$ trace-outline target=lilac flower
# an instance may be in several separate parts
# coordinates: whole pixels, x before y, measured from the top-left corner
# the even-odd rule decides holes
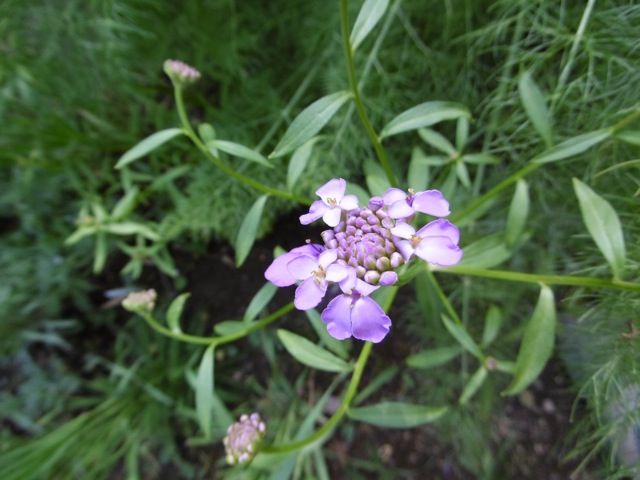
[[[343,282],[341,287],[345,293],[335,297],[321,314],[321,318],[327,326],[328,333],[336,339],[342,340],[352,337],[361,340],[370,341],[374,343],[380,342],[388,334],[391,324],[391,320],[382,309],[369,295],[378,288],[356,278],[355,285],[351,288]]]
[[[329,227],[335,227],[340,221],[342,215],[342,211],[349,211],[358,207],[358,203],[356,195],[345,195],[346,185],[346,181],[340,178],[331,180],[317,190],[316,193],[321,199],[313,202],[308,213],[300,217],[301,224],[307,225],[321,218]]]
[[[395,236],[400,238],[397,244],[405,259],[409,260],[414,254],[432,264],[440,266],[451,266],[457,264],[462,257],[463,251],[458,247],[459,237],[459,229],[446,220],[438,219],[426,225],[417,231],[410,225],[406,223],[398,223],[391,231]]]
[[[266,426],[257,412],[250,415],[242,415],[238,422],[234,423],[228,427],[226,435],[223,440],[226,452],[226,457],[227,463],[232,464],[245,463],[252,459],[255,455],[266,431]]]
[[[337,254],[336,250],[325,250],[319,256],[315,257],[307,255],[300,255],[290,261],[287,265],[290,274],[297,280],[303,280],[296,290],[294,304],[298,310],[308,310],[317,306],[321,301],[327,290],[328,282],[339,282],[347,277],[349,269],[344,265],[334,263],[337,259]]]
[[[441,192],[437,190],[429,190],[415,193],[411,189],[408,194],[401,190],[396,188],[389,188],[383,196],[383,200],[384,204],[387,208],[389,216],[394,219],[402,219],[411,217],[415,212],[419,212],[438,217],[447,217],[450,213],[449,204]]]
[[[164,62],[164,72],[171,78],[178,81],[180,83],[189,84],[197,81],[202,77],[199,71],[193,67],[179,60],[175,60],[169,59]]]
[[[312,257],[317,258],[324,249],[323,246],[316,244],[307,244],[296,248],[277,257],[267,269],[265,273],[265,278],[277,286],[282,287],[291,286],[296,282],[296,278],[290,273],[287,266],[289,262],[301,255],[306,255]]]

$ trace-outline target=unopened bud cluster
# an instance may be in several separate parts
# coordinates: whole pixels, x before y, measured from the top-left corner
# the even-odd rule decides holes
[[[201,75],[199,71],[193,67],[179,60],[175,60],[169,59],[164,62],[164,70],[167,75],[175,81],[177,81],[182,84],[189,84],[194,83],[200,79]]]
[[[254,457],[257,452],[258,448],[264,437],[266,429],[265,424],[258,413],[254,413],[250,415],[242,415],[239,420],[228,427],[227,434],[223,440],[226,452],[226,457],[227,463],[233,465],[250,461]]]
[[[148,313],[154,310],[157,294],[154,289],[145,290],[131,293],[122,301],[122,306],[127,310],[140,313]]]

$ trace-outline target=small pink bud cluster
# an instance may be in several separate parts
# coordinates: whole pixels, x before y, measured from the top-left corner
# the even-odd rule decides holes
[[[193,67],[179,60],[175,60],[169,59],[164,62],[164,72],[171,78],[185,84],[194,83],[200,79],[201,75],[199,71]]]
[[[227,463],[233,465],[250,461],[254,457],[257,452],[258,448],[264,437],[266,429],[265,424],[258,413],[253,413],[250,415],[242,415],[238,421],[228,427],[227,434],[223,440],[226,452],[226,457]]]

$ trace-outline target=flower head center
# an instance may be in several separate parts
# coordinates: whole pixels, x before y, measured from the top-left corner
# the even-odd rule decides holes
[[[336,207],[338,202],[337,201],[335,198],[327,198],[327,204],[331,207]]]
[[[326,272],[323,267],[319,266],[318,267],[317,269],[312,271],[312,275],[314,279],[314,282],[318,285],[324,284]]]
[[[417,235],[413,235],[410,240],[411,241],[411,245],[415,248],[422,240],[422,238],[421,237]]]

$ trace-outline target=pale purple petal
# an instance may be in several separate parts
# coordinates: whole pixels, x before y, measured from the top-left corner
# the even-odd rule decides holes
[[[325,277],[327,281],[334,282],[340,282],[344,280],[349,276],[351,268],[341,264],[334,263],[327,268]]]
[[[357,196],[353,195],[345,195],[339,203],[339,205],[343,210],[347,211],[352,210],[356,208],[358,208],[358,200]]]
[[[434,265],[441,266],[451,266],[457,264],[462,258],[463,252],[459,247],[452,242],[450,238],[442,236],[443,237],[429,237],[423,238],[416,248],[415,254],[421,258]]]
[[[318,269],[318,259],[305,255],[299,255],[288,263],[287,266],[288,270],[292,277],[298,280],[305,280],[312,276],[314,271]]]
[[[309,213],[300,216],[299,220],[302,225],[307,225],[317,220],[322,217],[329,207],[322,202],[323,201],[318,200],[313,202],[310,207]]]
[[[396,272],[390,271],[386,271],[381,274],[379,281],[380,285],[387,286],[395,284],[398,280],[398,276]]]
[[[376,343],[380,342],[388,334],[391,324],[391,320],[374,300],[368,297],[361,297],[355,303],[351,309],[351,320],[352,334],[355,338]]]
[[[444,219],[438,219],[429,223],[416,232],[419,237],[440,236],[448,237],[454,244],[458,244],[460,236],[459,229],[455,225]]]
[[[426,190],[428,191],[419,192],[414,196],[412,204],[415,211],[439,217],[447,217],[450,213],[449,204],[441,192],[437,190]]]
[[[342,215],[342,211],[340,207],[332,207],[334,208],[327,209],[322,216],[323,220],[328,226],[333,227],[337,226],[340,221],[341,215]]]
[[[358,279],[357,278],[356,270],[352,267],[348,267],[348,273],[346,277],[340,283],[340,287],[342,291],[346,294],[350,294],[355,287]]]
[[[326,292],[327,286],[326,281],[319,284],[315,281],[315,278],[309,278],[296,288],[294,303],[295,307],[299,310],[308,310],[316,307],[322,300]]]
[[[296,280],[291,274],[288,269],[288,263],[302,254],[306,254],[310,256],[317,257],[318,255],[323,249],[322,245],[312,244],[307,244],[293,249],[289,252],[283,254],[274,259],[265,272],[265,278],[272,283],[279,287],[286,287],[294,284]]]
[[[399,223],[391,229],[391,233],[396,236],[405,239],[410,239],[414,236],[416,232],[414,228],[410,225],[406,223]]]
[[[368,296],[378,289],[380,287],[372,285],[357,278],[356,283],[356,284],[354,289],[362,296]]]
[[[321,314],[321,318],[326,325],[328,333],[333,337],[339,340],[343,340],[351,337],[351,322],[350,318],[351,312],[352,297],[345,295],[339,295],[332,300]]]
[[[319,255],[318,260],[318,265],[325,269],[337,260],[337,251],[333,249],[329,249],[331,250],[326,250]]]
[[[415,213],[414,209],[404,200],[397,201],[387,208],[388,216],[394,219],[407,218],[411,216]]]
[[[397,188],[390,188],[386,190],[383,196],[383,201],[385,205],[389,206],[399,201],[407,199],[407,193]]]
[[[409,260],[413,255],[415,253],[415,249],[412,244],[409,240],[401,240],[396,242],[396,247],[405,260],[405,261],[409,261]]]
[[[329,181],[315,192],[322,200],[325,204],[329,204],[329,199],[332,199],[339,203],[343,199],[346,187],[346,181],[341,178],[339,179],[333,179]]]

